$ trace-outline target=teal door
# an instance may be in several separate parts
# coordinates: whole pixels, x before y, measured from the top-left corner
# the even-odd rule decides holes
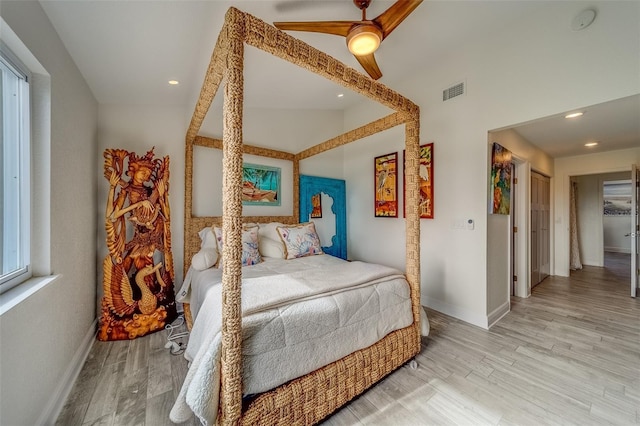
[[[309,221],[313,208],[312,200],[314,196],[323,193],[330,197],[333,202],[331,210],[335,216],[335,233],[332,238],[332,244],[322,248],[325,253],[347,260],[347,254],[346,204],[346,188],[344,180],[335,179],[320,177],[300,175],[300,221],[305,222]]]

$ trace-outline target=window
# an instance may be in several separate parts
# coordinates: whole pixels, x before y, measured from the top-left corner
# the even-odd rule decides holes
[[[0,134],[0,172],[2,179],[0,186],[0,257],[1,263],[0,294],[31,277],[30,256],[30,176],[29,93],[28,74],[24,69],[3,46],[0,58],[1,75],[0,86],[2,101],[0,108]]]

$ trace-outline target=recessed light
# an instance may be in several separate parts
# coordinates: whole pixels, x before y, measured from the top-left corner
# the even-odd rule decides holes
[[[168,84],[173,85],[178,85],[179,83],[179,81],[175,80],[170,80],[169,79]]]
[[[565,116],[565,118],[569,119],[570,118],[575,118],[583,115],[583,112],[574,112],[576,113],[572,113]]]
[[[589,142],[591,143],[586,143],[585,145],[586,147],[590,147],[597,146],[598,144],[598,142]]]
[[[339,98],[345,97],[344,96],[344,94],[342,93],[340,93],[336,96]]]

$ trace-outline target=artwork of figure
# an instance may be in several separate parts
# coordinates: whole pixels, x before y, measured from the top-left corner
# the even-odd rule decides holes
[[[511,151],[494,142],[492,152],[491,184],[492,192],[492,202],[490,208],[490,214],[501,214],[510,215],[511,194],[512,156]]]
[[[98,335],[99,341],[132,339],[161,329],[176,318],[175,294],[173,290],[174,274],[171,244],[169,196],[169,157],[154,158],[153,148],[142,157],[138,157],[135,153],[117,149],[107,149],[104,153],[104,175],[110,184],[105,216],[106,241],[109,252],[103,263],[103,287],[104,293],[101,306],[101,316]]]

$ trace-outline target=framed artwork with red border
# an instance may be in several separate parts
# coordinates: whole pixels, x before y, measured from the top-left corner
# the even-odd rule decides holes
[[[433,178],[434,174],[434,142],[422,145],[419,150],[420,154],[419,177],[420,197],[419,206],[420,218],[434,219],[434,182]],[[405,153],[403,149],[403,206],[406,206],[406,192],[405,187],[404,172],[406,167],[405,162]],[[406,207],[404,209],[406,218]]]
[[[375,217],[398,217],[397,185],[398,153],[397,152],[379,156],[374,158],[374,207]]]

